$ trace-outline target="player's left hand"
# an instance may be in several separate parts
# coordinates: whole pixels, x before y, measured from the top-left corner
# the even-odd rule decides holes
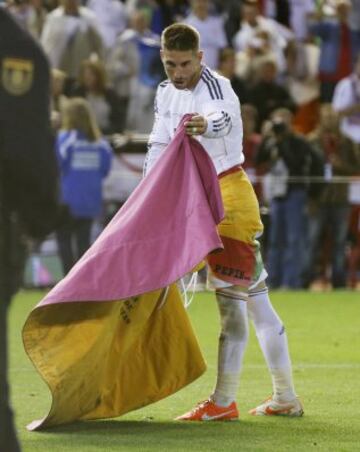
[[[207,128],[207,122],[206,118],[200,115],[196,114],[193,115],[190,120],[185,123],[185,129],[187,134],[192,136],[196,135],[200,135],[204,134]]]

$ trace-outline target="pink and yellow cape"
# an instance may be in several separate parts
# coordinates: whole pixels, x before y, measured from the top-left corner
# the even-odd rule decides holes
[[[63,280],[52,289],[30,314],[23,328],[23,341],[27,353],[52,392],[52,407],[44,419],[32,422],[27,428],[34,430],[79,420],[115,417],[159,400],[175,392],[200,376],[206,367],[176,284],[177,280],[189,272],[210,253],[223,247],[215,226],[223,219],[223,209],[216,172],[208,155],[199,143],[185,134],[184,125],[185,117],[155,170],[151,170],[97,240]]]

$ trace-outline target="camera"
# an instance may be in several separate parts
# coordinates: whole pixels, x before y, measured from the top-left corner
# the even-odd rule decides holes
[[[272,130],[275,135],[277,135],[284,134],[287,130],[287,126],[285,122],[281,120],[276,120],[272,121]]]

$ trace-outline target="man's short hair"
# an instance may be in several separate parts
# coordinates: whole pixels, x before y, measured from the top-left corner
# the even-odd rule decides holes
[[[195,51],[199,50],[199,43],[200,39],[198,31],[193,27],[186,24],[180,23],[176,23],[171,25],[164,29],[161,36],[161,47],[164,49],[169,50],[186,51],[191,50]]]

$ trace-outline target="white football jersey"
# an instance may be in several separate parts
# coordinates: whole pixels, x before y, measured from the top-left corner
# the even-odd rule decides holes
[[[211,158],[218,174],[244,162],[242,147],[243,132],[239,100],[232,88],[229,80],[204,66],[199,80],[196,86],[192,89],[179,90],[168,80],[161,83],[158,87],[155,100],[155,122],[149,138],[149,147],[146,160],[145,173],[152,167],[172,138],[183,116],[189,113],[205,116],[208,122],[207,130],[202,136],[196,136]]]

